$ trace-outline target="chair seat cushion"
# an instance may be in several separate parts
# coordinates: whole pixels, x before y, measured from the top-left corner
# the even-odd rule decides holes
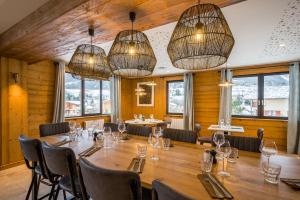
[[[69,176],[64,176],[60,179],[59,183],[60,187],[64,190],[72,194],[73,193],[72,191],[71,180]],[[75,181],[75,188],[77,192],[81,192],[80,184],[78,180],[76,178]]]

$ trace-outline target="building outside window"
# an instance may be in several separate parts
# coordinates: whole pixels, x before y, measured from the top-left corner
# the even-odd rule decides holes
[[[270,118],[281,118],[286,119],[288,116],[289,87],[289,73],[275,73],[273,74],[263,74],[246,76],[242,76],[234,77],[233,80],[234,85],[232,87],[232,116],[243,117]]]
[[[184,82],[181,80],[177,80],[175,81],[168,81],[167,84],[167,113],[170,114],[183,114],[184,108]]]
[[[71,74],[67,73],[65,75],[65,117],[71,117],[92,115],[107,114],[111,114],[111,106],[110,85],[110,81],[90,80],[80,80],[73,78]]]

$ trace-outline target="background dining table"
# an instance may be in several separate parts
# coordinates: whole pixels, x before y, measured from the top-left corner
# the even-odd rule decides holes
[[[147,119],[143,120],[137,119],[132,119],[130,120],[126,120],[125,122],[126,124],[141,125],[155,126],[160,123],[164,123],[163,122],[162,120],[154,119]]]
[[[159,160],[155,161],[150,158],[152,154],[152,148],[147,142],[147,138],[138,136],[130,136],[130,139],[124,142],[114,143],[112,147],[108,149],[102,148],[87,158],[90,162],[99,167],[117,170],[127,170],[133,158],[137,156],[137,144],[142,143],[148,145],[146,160],[143,171],[140,175],[143,186],[150,188],[153,180],[158,179],[180,192],[194,199],[212,199],[196,175],[201,174],[200,165],[205,148],[201,145],[178,142],[173,142],[175,145],[168,150],[159,149]],[[239,151],[239,157],[236,163],[227,163],[226,168],[231,175],[230,177],[221,177],[216,174],[222,168],[222,162],[214,165],[212,172],[234,197],[234,199],[265,199],[289,199],[291,200],[300,199],[300,192],[292,189],[281,181],[278,185],[273,185],[265,182],[264,177],[260,169],[262,158],[260,153],[256,153]],[[282,152],[278,155],[271,157],[271,163],[276,163],[282,165],[282,169],[280,177],[285,178],[296,178],[300,179],[300,159],[295,155],[289,155]],[[94,144],[92,138],[85,134],[79,137],[79,141],[76,141],[65,144],[63,146],[72,148],[79,159],[78,154]],[[41,140],[54,144],[68,137],[64,135],[57,135],[41,138]]]

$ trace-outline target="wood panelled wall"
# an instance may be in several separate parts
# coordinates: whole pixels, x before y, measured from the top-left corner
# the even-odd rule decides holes
[[[39,136],[38,126],[42,123],[48,123],[52,121],[53,109],[55,74],[55,67],[52,61],[48,61],[40,62],[29,66],[26,62],[9,58],[1,57],[0,73],[1,85],[1,103],[0,101],[1,109],[0,128],[1,142],[0,147],[1,153],[0,169],[8,167],[19,163],[23,161],[23,157],[19,145],[18,138],[21,133],[33,137]],[[12,73],[19,73],[19,82],[15,83],[12,77]]]
[[[121,104],[122,110],[121,112],[122,120],[132,119],[134,114],[143,114],[148,118],[150,114],[154,114],[154,118],[163,120],[164,118],[169,116],[166,110],[166,95],[167,81],[176,80],[183,80],[183,76],[172,76],[170,77],[156,77],[136,79],[122,79],[121,88],[122,88],[121,93],[121,99],[122,103]],[[157,84],[154,88],[154,106],[151,107],[147,106],[137,106],[137,97],[135,93],[135,89],[137,88],[137,82],[148,82],[153,80]]]
[[[174,80],[183,79],[182,76],[170,76],[166,77],[158,77],[139,79],[122,79],[122,116],[123,120],[132,119],[134,114],[142,114],[148,116],[150,114],[154,114],[155,118],[162,119],[167,116],[166,109],[166,84],[167,80]],[[198,72],[194,74],[194,92],[195,122],[202,125],[201,135],[208,136],[213,133],[206,129],[212,124],[217,124],[218,120],[220,100],[220,89],[218,85],[220,81],[220,71],[210,71],[206,72]],[[274,140],[280,150],[286,150],[287,124],[287,120],[256,119],[233,118],[232,123],[234,125],[239,125],[244,126],[246,132],[241,135],[246,136],[256,136],[257,129],[261,127],[265,129],[265,139],[270,140]],[[146,82],[148,81],[154,81],[157,85],[155,88],[155,102],[154,107],[137,107],[135,91],[138,82]],[[239,69],[233,71],[233,75],[242,75],[263,73],[284,72],[288,71],[288,64],[282,64],[280,65],[256,66],[252,66]]]

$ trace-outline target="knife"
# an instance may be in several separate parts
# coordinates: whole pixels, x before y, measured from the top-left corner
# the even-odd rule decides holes
[[[223,199],[224,197],[224,196],[214,184],[210,179],[211,178],[205,177],[207,178],[204,178],[210,185],[212,188],[214,192],[217,197],[218,198]]]
[[[224,194],[226,198],[232,199],[233,197],[229,192],[222,187],[222,185],[220,185],[216,179],[210,174],[208,174],[208,176],[213,183],[219,187],[217,188],[220,188]]]

